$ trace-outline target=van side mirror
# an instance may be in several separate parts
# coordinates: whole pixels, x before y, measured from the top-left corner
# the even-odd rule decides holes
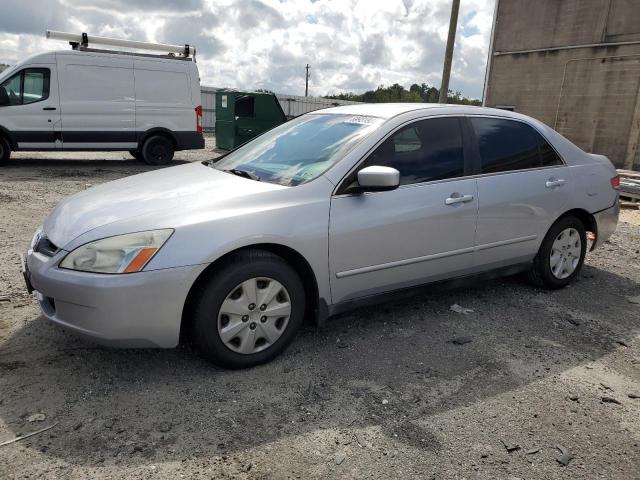
[[[357,173],[358,186],[360,191],[386,191],[395,189],[399,186],[400,180],[400,174],[398,170],[392,167],[380,166],[370,166],[364,168]]]

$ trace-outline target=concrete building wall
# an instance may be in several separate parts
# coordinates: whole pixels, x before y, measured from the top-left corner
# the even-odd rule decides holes
[[[496,13],[496,20],[485,95],[485,105],[511,107],[516,111],[535,117],[554,128],[585,150],[606,155],[619,167],[640,167],[640,49],[640,0],[499,0]]]

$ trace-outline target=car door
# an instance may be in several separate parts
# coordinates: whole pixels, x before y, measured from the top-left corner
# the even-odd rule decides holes
[[[399,129],[388,137],[344,179],[331,199],[329,235],[329,256],[332,297],[334,303],[457,275],[472,267],[473,245],[477,213],[476,179],[464,178],[469,164],[465,162],[463,124],[459,117],[441,117],[415,121]],[[371,165],[390,166],[400,171],[400,187],[391,191],[358,193],[349,193],[356,181],[357,171]]]
[[[4,127],[10,131],[19,149],[54,149],[60,147],[59,136],[55,136],[60,128],[60,114],[55,64],[44,64],[42,65],[32,65],[17,72],[0,84],[0,115]]]
[[[530,261],[535,255],[543,238],[553,221],[561,215],[568,198],[568,185],[570,181],[566,166],[552,147],[536,130],[525,122],[509,119],[490,117],[468,117],[475,137],[477,167],[480,174],[477,179],[479,208],[476,238],[476,265],[484,269],[493,266],[498,267]]]

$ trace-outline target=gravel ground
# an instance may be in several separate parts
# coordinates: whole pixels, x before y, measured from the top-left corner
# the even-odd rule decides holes
[[[47,323],[22,285],[17,253],[24,251],[35,229],[60,199],[88,186],[151,169],[120,153],[36,154],[20,153],[0,173],[0,443],[55,424],[50,430],[0,448],[0,478],[241,478],[418,478],[471,479],[640,478],[640,307],[627,299],[640,295],[640,211],[624,210],[617,232],[605,246],[590,255],[577,283],[559,292],[538,291],[519,278],[507,278],[458,289],[431,288],[423,296],[335,317],[320,331],[307,327],[284,355],[268,365],[244,371],[223,371],[203,361],[187,345],[174,350],[110,350],[77,338]],[[178,153],[178,161],[195,161],[213,157],[211,138],[206,151]],[[474,310],[466,315],[449,311],[454,303]]]

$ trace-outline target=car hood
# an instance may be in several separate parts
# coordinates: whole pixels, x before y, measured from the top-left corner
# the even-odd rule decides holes
[[[235,198],[249,196],[269,191],[289,188],[283,186],[251,180],[220,171],[198,162],[154,171],[128,177],[96,186],[71,196],[59,204],[45,221],[43,231],[52,243],[61,248],[79,236],[99,227],[112,223],[140,217],[141,230],[146,229],[143,222],[144,216],[181,209],[190,212],[201,207],[211,208]]]

